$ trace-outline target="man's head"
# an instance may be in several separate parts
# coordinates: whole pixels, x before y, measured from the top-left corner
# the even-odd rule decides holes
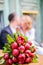
[[[8,19],[11,25],[12,24],[16,26],[19,24],[19,18],[15,13],[11,13],[10,15],[9,13]]]
[[[27,15],[23,15],[21,18],[21,25],[23,29],[27,29],[28,30],[32,28],[32,21],[31,17]]]

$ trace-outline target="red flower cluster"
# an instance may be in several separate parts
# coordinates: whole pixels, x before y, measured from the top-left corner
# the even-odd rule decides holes
[[[31,41],[29,41],[25,42],[25,40],[22,36],[19,36],[16,41],[17,42],[12,43],[11,46],[12,52],[10,53],[14,56],[11,58],[10,59],[10,54],[6,53],[4,56],[5,61],[6,59],[6,64],[9,65],[11,65],[15,63],[22,64],[26,63],[30,63],[34,57],[34,52],[37,50],[34,48],[33,47],[31,51],[32,44]],[[25,46],[24,44],[25,43]]]

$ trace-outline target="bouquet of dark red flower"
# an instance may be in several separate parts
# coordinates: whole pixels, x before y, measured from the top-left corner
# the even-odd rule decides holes
[[[27,37],[22,35],[17,35],[15,32],[14,37],[13,39],[8,33],[7,38],[8,42],[9,43],[5,44],[3,53],[4,51],[5,55],[4,53],[4,58],[6,65],[10,65],[19,64],[27,64],[31,62],[37,62],[37,56],[35,52],[36,52],[36,49],[33,45],[32,47],[32,42],[27,40],[29,39]]]

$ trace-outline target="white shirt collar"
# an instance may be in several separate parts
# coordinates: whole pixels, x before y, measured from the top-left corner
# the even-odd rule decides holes
[[[16,29],[14,29],[14,28],[10,26],[11,30],[13,34],[16,33]]]

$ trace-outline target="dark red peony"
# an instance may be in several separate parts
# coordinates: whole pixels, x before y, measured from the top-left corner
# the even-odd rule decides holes
[[[13,44],[12,42],[11,48],[13,49],[17,49],[18,47],[18,45],[15,41]]]
[[[17,40],[17,42],[19,45],[23,45],[24,43],[24,38],[21,36],[19,36]]]
[[[4,56],[4,59],[7,60],[9,59],[9,54],[7,52]]]
[[[28,50],[30,49],[30,45],[27,43],[26,42],[25,49]]]
[[[32,43],[31,40],[30,42],[29,40],[28,43],[31,47]]]
[[[14,63],[17,63],[18,61],[19,60],[15,57],[12,58],[12,59]]]
[[[8,59],[7,62],[8,65],[12,65],[13,62],[12,59]]]
[[[19,53],[19,50],[18,49],[14,49],[12,52],[13,56],[17,57]]]
[[[18,47],[18,49],[22,54],[25,50],[25,47],[21,45],[21,46]]]
[[[26,58],[26,63],[30,63],[32,60],[32,58],[30,57],[28,58]]]

